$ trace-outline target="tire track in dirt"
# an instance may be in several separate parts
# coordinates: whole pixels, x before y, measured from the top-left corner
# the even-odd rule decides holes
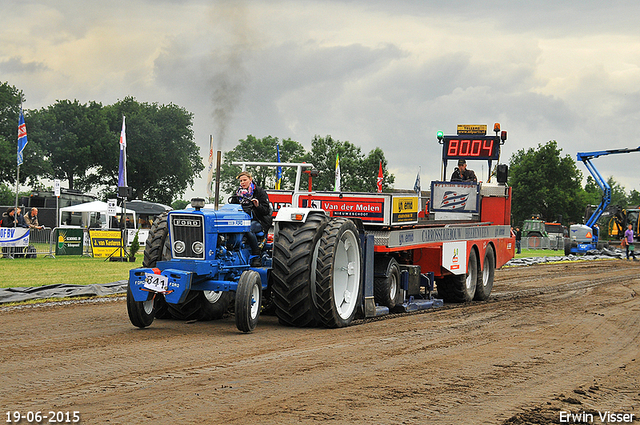
[[[8,343],[0,347],[0,398],[7,410],[80,410],[84,423],[158,423],[299,424],[332,421],[336,423],[417,424],[428,423],[500,423],[527,412],[557,414],[557,410],[542,410],[549,402],[554,409],[572,397],[596,409],[628,409],[638,405],[637,359],[640,337],[638,264],[621,261],[606,261],[597,266],[534,266],[497,271],[494,297],[488,302],[448,305],[441,309],[339,329],[304,329],[281,327],[274,317],[263,317],[254,334],[238,334],[233,318],[197,323],[158,320],[149,329],[137,330],[129,324],[123,300],[0,311],[0,338]],[[589,391],[595,381],[599,389]]]

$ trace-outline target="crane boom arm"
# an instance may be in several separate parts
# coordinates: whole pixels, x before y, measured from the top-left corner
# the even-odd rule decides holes
[[[609,185],[591,162],[592,159],[611,154],[626,153],[640,151],[640,146],[635,148],[614,149],[590,152],[581,152],[577,153],[577,159],[583,162],[603,192],[603,196],[602,200],[594,212],[585,224],[591,228],[598,220],[609,205],[611,201],[611,189]]]

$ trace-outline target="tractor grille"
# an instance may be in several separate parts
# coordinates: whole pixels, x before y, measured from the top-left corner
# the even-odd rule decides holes
[[[203,215],[177,214],[170,214],[171,220],[170,222],[172,250],[172,258],[189,259],[204,259],[205,257]]]

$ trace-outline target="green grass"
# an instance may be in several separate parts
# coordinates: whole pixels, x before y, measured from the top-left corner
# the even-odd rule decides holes
[[[140,251],[137,256],[137,261],[133,263],[125,262],[115,262],[107,261],[103,258],[97,258],[74,256],[58,256],[54,258],[47,258],[43,255],[38,255],[38,258],[32,259],[21,258],[15,259],[0,258],[0,288],[41,286],[55,284],[76,284],[83,285],[108,283],[128,279],[129,269],[141,267],[143,255]],[[523,249],[521,254],[516,254],[515,258],[558,256],[564,255],[564,251],[542,250],[533,250]]]
[[[46,258],[43,254],[34,259],[20,258],[14,259],[0,258],[0,287],[29,287],[56,284],[76,284],[80,285],[109,283],[121,280],[128,280],[129,270],[133,268],[141,267],[143,257],[141,251],[136,257],[136,262],[117,262],[105,261],[105,258],[98,258],[75,256],[58,256],[54,258]]]
[[[536,250],[526,249],[522,249],[520,254],[516,254],[513,258],[519,258],[542,257],[547,257],[564,256],[564,250],[548,250],[542,249]]]

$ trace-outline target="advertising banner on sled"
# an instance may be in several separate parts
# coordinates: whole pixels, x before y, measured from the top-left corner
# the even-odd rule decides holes
[[[477,183],[473,182],[432,182],[431,193],[431,211],[448,212],[453,212],[476,213],[479,211],[479,187]]]

